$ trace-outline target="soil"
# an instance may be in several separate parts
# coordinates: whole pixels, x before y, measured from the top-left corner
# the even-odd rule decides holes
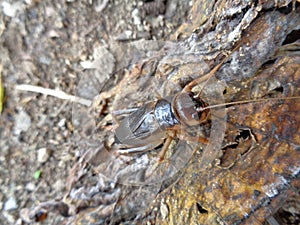
[[[173,0],[169,1],[163,1],[113,0],[80,1],[72,0],[48,1],[31,0],[21,1],[12,1],[6,0],[1,2],[0,25],[0,64],[2,68],[2,82],[5,89],[5,95],[4,108],[0,118],[0,224],[22,224],[19,213],[22,208],[30,208],[41,202],[61,197],[65,194],[65,183],[70,169],[78,158],[78,151],[72,137],[74,129],[72,122],[72,105],[70,101],[32,92],[16,90],[16,85],[23,84],[29,84],[55,90],[60,90],[71,95],[75,94],[77,85],[81,78],[89,73],[94,73],[83,62],[88,62],[95,59],[94,50],[102,46],[112,49],[116,46],[120,46],[114,51],[115,61],[109,63],[116,69],[133,62],[121,57],[125,50],[121,47],[128,43],[149,40],[168,40],[169,35],[184,21],[190,8],[190,1]],[[45,224],[53,224],[52,220],[46,220]]]

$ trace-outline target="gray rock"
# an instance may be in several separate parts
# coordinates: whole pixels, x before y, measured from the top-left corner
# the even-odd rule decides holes
[[[51,152],[49,149],[45,148],[42,148],[38,149],[38,152],[37,159],[39,163],[44,163],[49,159]]]
[[[5,203],[4,206],[4,210],[8,211],[11,210],[17,209],[18,206],[17,205],[16,199],[14,197],[10,197]]]
[[[14,132],[17,136],[18,135],[23,131],[27,131],[30,128],[31,124],[31,119],[29,115],[24,111],[20,111],[16,116],[15,121],[14,128]]]

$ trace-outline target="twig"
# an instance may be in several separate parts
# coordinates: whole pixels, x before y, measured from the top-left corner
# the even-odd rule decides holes
[[[37,86],[24,84],[20,84],[22,85],[17,85],[15,86],[17,90],[34,92],[52,96],[58,98],[73,101],[71,102],[76,102],[83,105],[90,106],[92,103],[92,101],[87,99],[71,95],[68,94],[62,91],[58,90],[49,89]]]

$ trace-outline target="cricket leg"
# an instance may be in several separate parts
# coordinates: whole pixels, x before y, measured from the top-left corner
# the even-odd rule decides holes
[[[206,144],[206,146],[209,142],[208,139],[199,135],[200,136],[191,136],[186,133],[187,132],[182,131],[179,133],[177,133],[177,137],[181,140],[190,141],[190,142],[199,143]]]
[[[209,79],[219,70],[224,63],[226,61],[230,58],[231,54],[240,47],[241,43],[239,43],[232,51],[232,52],[223,59],[222,58],[221,62],[217,65],[209,72],[203,76],[196,79],[192,81],[185,86],[183,90],[187,92],[192,90],[192,88],[198,84],[208,80]]]
[[[169,131],[168,134],[168,136],[164,143],[164,144],[159,154],[158,155],[159,161],[163,161],[165,155],[168,150],[171,143],[175,136],[176,132],[174,131]]]
[[[192,90],[192,88],[198,84],[199,84],[207,80],[215,74],[220,68],[223,64],[228,58],[227,57],[225,58],[216,66],[209,72],[203,76],[196,79],[187,84],[184,88],[184,91],[188,92]]]

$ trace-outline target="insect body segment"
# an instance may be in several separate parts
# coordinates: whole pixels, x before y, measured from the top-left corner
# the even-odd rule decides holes
[[[208,106],[209,105],[199,98],[195,98],[193,93],[192,92],[188,92],[188,93],[183,92],[179,94],[178,94],[174,97],[172,102],[173,106],[173,109],[177,117],[181,122],[183,124],[187,126],[195,126],[207,121],[208,119],[209,114],[209,110],[207,110],[201,111],[201,109]]]
[[[160,127],[164,129],[172,127],[180,123],[174,114],[171,104],[166,100],[164,99],[162,99],[157,101],[154,111],[155,117]]]
[[[194,98],[194,94],[191,92],[180,92],[174,96],[171,102],[165,99],[161,99],[157,101],[148,103],[142,107],[131,113],[123,119],[121,123],[115,132],[117,140],[121,146],[118,151],[119,153],[123,154],[150,150],[160,145],[170,136],[174,139],[174,132],[178,132],[181,133],[180,129],[183,127],[199,125],[201,123],[207,121],[209,114],[207,110],[198,113],[197,107],[204,107],[208,105],[198,98]],[[169,146],[170,142],[169,141],[164,144]],[[165,149],[168,146],[164,146]]]
[[[156,120],[154,115],[155,103],[152,102],[147,104],[133,112],[123,119],[118,127],[115,131],[116,141],[120,145],[119,152],[125,153],[138,152],[149,150],[154,148],[162,143],[161,137],[163,132]]]

